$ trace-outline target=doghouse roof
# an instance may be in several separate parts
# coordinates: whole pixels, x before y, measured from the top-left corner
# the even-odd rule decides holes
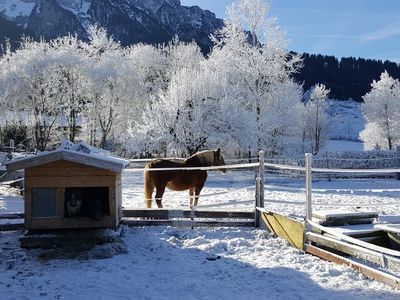
[[[14,171],[34,167],[53,162],[62,160],[76,163],[88,166],[109,170],[115,172],[121,172],[129,163],[129,161],[124,159],[113,156],[94,153],[95,154],[81,152],[70,150],[60,149],[55,151],[44,153],[37,155],[21,159],[17,159],[10,162],[6,163],[7,171]]]

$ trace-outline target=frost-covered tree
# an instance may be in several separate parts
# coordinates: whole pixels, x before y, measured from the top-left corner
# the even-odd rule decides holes
[[[43,41],[35,42],[28,39],[24,39],[20,48],[14,52],[8,52],[0,59],[0,78],[2,82],[2,93],[9,107],[18,110],[24,110],[27,114],[25,121],[29,122],[33,132],[33,139],[37,149],[44,150],[47,148],[55,129],[55,126],[60,114],[60,108],[59,85],[57,73],[56,60],[52,53],[50,44]]]
[[[89,43],[84,45],[85,50],[89,58],[86,69],[86,75],[88,79],[88,101],[84,115],[87,123],[86,131],[89,135],[90,143],[104,148],[109,147],[108,143],[114,138],[115,131],[113,130],[122,122],[127,120],[122,116],[127,113],[125,103],[130,97],[129,93],[131,88],[135,86],[131,79],[135,74],[132,70],[132,65],[128,63],[127,54],[127,49],[123,48],[120,44],[107,35],[107,31],[101,28],[91,27],[90,30]]]
[[[166,63],[166,74],[170,79],[176,73],[183,69],[199,69],[201,64],[204,60],[204,56],[203,56],[199,47],[195,42],[187,43],[180,41],[175,37],[163,50],[167,58]]]
[[[142,142],[141,149],[144,150],[168,153],[177,152],[190,155],[209,146],[213,128],[215,109],[219,106],[216,101],[217,95],[221,92],[215,87],[218,82],[216,77],[211,74],[207,74],[203,68],[196,69],[190,68],[183,68],[171,77],[167,91],[161,91],[157,98],[150,102],[144,112],[141,124],[137,124],[132,133],[134,135],[139,133],[143,137]]]
[[[389,150],[393,149],[394,144],[400,142],[400,81],[391,77],[386,70],[381,74],[379,82],[374,80],[371,85],[372,89],[364,97],[363,112],[366,122],[365,128],[360,134],[361,139],[363,140],[367,149],[372,149],[378,147]]]
[[[143,115],[133,121],[130,131],[133,140],[132,147],[136,152],[149,152],[153,151],[167,153],[177,151],[183,154],[192,154],[208,145],[207,122],[206,120],[209,116],[209,106],[215,102],[213,86],[218,83],[218,79],[212,74],[207,74],[205,59],[196,43],[184,43],[175,39],[161,50],[165,59],[161,59],[166,69],[157,71],[163,78],[162,84],[158,84],[158,89],[147,94],[148,99]]]
[[[90,31],[90,41],[85,47],[90,59],[86,73],[89,79],[89,85],[90,93],[86,115],[87,119],[94,123],[95,128],[99,127],[100,137],[100,147],[105,148],[113,128],[120,119],[122,112],[122,104],[127,98],[127,94],[130,83],[127,77],[129,66],[124,61],[125,51],[118,42],[107,36],[107,32],[104,29],[92,27]]]
[[[89,42],[78,41],[75,36],[68,36],[55,39],[49,42],[42,41],[36,42],[25,39],[20,49],[13,52],[7,50],[4,56],[0,58],[0,85],[2,101],[1,106],[14,112],[25,111],[24,123],[29,122],[35,144],[38,149],[43,150],[60,139],[66,137],[73,141],[79,136],[94,145],[105,147],[108,141],[117,142],[122,149],[126,146],[128,122],[134,119],[140,122],[144,109],[152,97],[167,89],[169,80],[167,55],[168,51],[148,45],[137,45],[125,48],[108,36],[106,30],[95,27],[89,27]],[[178,59],[178,48],[172,46],[171,51],[176,49],[174,56]],[[185,60],[181,60],[179,63],[187,62],[191,59],[189,53]],[[82,128],[83,132],[77,137],[78,129]]]
[[[139,44],[129,47],[124,54],[123,60],[126,65],[123,74],[129,84],[125,96],[125,100],[121,102],[121,106],[122,112],[119,117],[119,122],[116,123],[113,134],[115,142],[120,150],[119,154],[124,154],[128,151],[128,147],[131,139],[135,141],[133,143],[137,149],[138,134],[136,132],[132,138],[130,129],[137,124],[143,124],[142,117],[145,109],[160,91],[167,89],[167,82],[166,67],[167,61],[166,56],[163,52],[162,48],[148,45]]]
[[[300,85],[289,78],[278,85],[272,90],[265,109],[267,116],[262,119],[262,130],[264,131],[265,147],[266,151],[272,154],[288,154],[293,151],[293,143],[297,143],[297,139],[301,122],[301,104],[300,100],[304,91]]]
[[[176,150],[190,154],[206,147],[229,145],[234,150],[267,149],[276,154],[281,151],[286,141],[285,136],[289,136],[296,126],[299,101],[301,97],[301,87],[291,80],[290,76],[297,68],[301,58],[291,55],[286,49],[286,40],[272,19],[266,17],[269,7],[268,1],[238,1],[231,6],[228,11],[229,16],[224,27],[214,38],[215,45],[209,58],[205,59],[201,54],[200,49],[194,43],[186,44],[175,40],[163,49],[167,59],[166,68],[166,88],[153,98],[138,126],[134,124],[130,132],[134,136],[140,132],[144,138],[141,144],[136,143],[137,149],[147,149],[151,150],[164,149],[165,153]],[[291,114],[291,118],[286,118],[287,114]],[[250,34],[245,30],[250,29]]]
[[[247,0],[238,0],[229,7],[227,19],[224,26],[214,38],[215,45],[209,59],[214,65],[214,70],[218,73],[220,78],[224,78],[227,85],[224,89],[228,100],[234,102],[234,106],[242,108],[243,116],[253,116],[248,119],[243,117],[242,121],[253,132],[251,136],[247,136],[247,144],[244,148],[250,148],[254,150],[269,148],[269,138],[275,134],[279,134],[282,123],[278,124],[276,128],[271,119],[275,119],[273,109],[282,98],[275,97],[276,91],[281,91],[280,86],[292,87],[298,90],[293,84],[289,84],[291,74],[296,71],[301,61],[300,57],[290,54],[287,48],[287,42],[282,32],[276,25],[274,19],[267,17],[270,2],[262,0],[251,1]],[[300,100],[290,97],[293,107]],[[290,120],[285,118],[288,126]],[[244,30],[250,30],[249,34]]]
[[[125,48],[108,36],[104,29],[92,27],[90,31],[90,42],[84,46],[90,59],[87,75],[89,79],[90,98],[86,114],[87,124],[86,128],[91,144],[97,144],[96,140],[99,140],[99,145],[104,148],[109,140],[122,151],[125,151],[130,136],[128,132],[131,124],[141,124],[144,109],[159,91],[166,89],[167,83],[166,67],[167,61],[166,56],[162,49],[147,45],[140,44]]]
[[[82,124],[78,124],[79,118],[84,110],[86,102],[85,96],[88,82],[88,78],[85,76],[84,71],[87,66],[86,54],[83,50],[81,42],[74,36],[69,35],[64,37],[58,38],[50,42],[50,48],[51,54],[54,58],[55,66],[58,79],[58,91],[60,106],[61,115],[60,122],[60,129],[62,133],[65,126],[66,127],[69,140],[75,143],[75,139],[78,134],[78,127]]]
[[[327,138],[328,124],[328,116],[326,111],[328,106],[327,100],[330,90],[326,88],[324,84],[316,84],[310,89],[308,97],[305,102],[303,108],[303,141],[304,143],[306,138],[310,143],[310,149],[315,155],[319,152]]]

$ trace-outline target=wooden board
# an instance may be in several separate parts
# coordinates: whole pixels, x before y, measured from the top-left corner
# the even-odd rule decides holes
[[[83,217],[63,218],[64,217],[56,218],[32,218],[30,227],[27,227],[27,229],[34,230],[61,229],[72,229],[95,228],[106,228],[104,227],[116,228],[117,227],[115,223],[115,218],[110,216],[103,216],[98,220],[87,217]]]
[[[203,221],[193,220],[195,221],[189,220],[143,220],[129,219],[123,218],[120,223],[129,226],[137,227],[150,226],[163,226],[186,227],[254,227],[254,221]]]
[[[311,245],[305,245],[306,252],[324,259],[338,264],[342,264],[348,266],[370,278],[381,282],[389,285],[397,289],[400,289],[400,277],[395,276],[379,270],[372,268],[348,258],[345,258],[341,256],[322,249]]]
[[[219,210],[219,211],[204,210],[176,209],[123,209],[123,217],[136,218],[144,217],[153,218],[189,218],[193,217],[198,218],[228,218],[232,219],[236,218],[241,219],[254,219],[254,212],[234,211]]]
[[[371,218],[365,218],[367,219],[362,218],[352,219],[341,219],[325,221],[321,221],[313,218],[314,221],[319,221],[319,224],[323,225],[321,226],[326,226],[330,227],[339,226],[354,225],[367,224],[371,224],[373,223],[375,219]]]
[[[346,212],[334,210],[330,211],[314,211],[312,215],[313,218],[316,218],[325,221],[341,221],[343,222],[347,220],[362,219],[369,219],[378,218],[378,212],[364,211]]]
[[[271,212],[267,212],[261,211],[260,225],[266,228],[277,236],[282,238],[288,241],[290,245],[298,249],[304,249],[304,223],[286,216]]]
[[[326,247],[345,253],[352,256],[375,264],[394,272],[400,272],[400,259],[392,256],[383,254],[355,245],[329,237],[314,233],[307,233],[307,239],[312,242],[318,245]]]
[[[25,189],[34,187],[37,188],[43,187],[46,188],[56,187],[54,188],[63,187],[102,187],[113,186],[115,183],[115,176],[76,176],[72,177],[66,176],[58,177],[25,177]]]
[[[376,224],[374,227],[377,229],[387,231],[385,232],[390,232],[400,234],[400,224]]]
[[[375,236],[385,234],[382,230],[375,228],[374,224],[362,224],[362,225],[340,226],[334,227],[330,227],[330,229],[347,236],[349,236],[357,238],[362,237]]]
[[[60,176],[64,177],[77,176],[114,176],[115,172],[103,169],[90,166],[86,166],[78,163],[61,160],[37,166],[32,167],[25,170],[25,176],[28,177],[36,176],[43,177],[51,177]]]

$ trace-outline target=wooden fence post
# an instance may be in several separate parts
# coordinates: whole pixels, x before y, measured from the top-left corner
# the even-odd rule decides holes
[[[255,227],[258,228],[260,223],[260,213],[257,209],[257,207],[260,207],[260,195],[261,179],[262,178],[258,177],[256,179],[256,184],[255,189],[256,187],[255,200]]]
[[[15,141],[12,139],[10,139],[9,142],[10,152],[14,152],[15,150]]]
[[[330,169],[330,162],[329,157],[329,153],[327,150],[326,154],[327,168],[328,169]],[[332,174],[328,173],[328,181],[331,181],[331,175]]]
[[[310,153],[306,153],[305,155],[306,169],[306,230],[310,230],[310,227],[308,221],[312,221],[312,154]]]
[[[396,167],[399,168],[400,166],[400,146],[396,146]],[[400,180],[400,173],[396,173],[396,179],[399,180]]]
[[[262,150],[260,151],[259,152],[259,172],[258,176],[260,179],[260,204],[259,202],[260,207],[264,208],[265,207],[264,198],[264,190],[265,176],[264,157],[264,151]]]

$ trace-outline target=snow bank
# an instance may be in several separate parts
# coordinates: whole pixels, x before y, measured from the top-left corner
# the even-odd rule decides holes
[[[9,261],[15,259],[8,270],[5,263],[1,264],[0,281],[0,292],[3,299],[35,299],[39,298],[56,299],[200,299],[349,299],[398,299],[400,293],[382,284],[369,280],[348,268],[329,263],[292,248],[284,240],[267,237],[262,230],[240,229],[203,229],[189,230],[166,227],[128,228],[124,238],[128,246],[128,253],[103,260],[60,260],[40,261],[36,251],[20,251],[16,246],[17,233],[0,233],[2,250],[9,249],[0,253],[2,260]],[[10,256],[9,248],[14,249]]]

